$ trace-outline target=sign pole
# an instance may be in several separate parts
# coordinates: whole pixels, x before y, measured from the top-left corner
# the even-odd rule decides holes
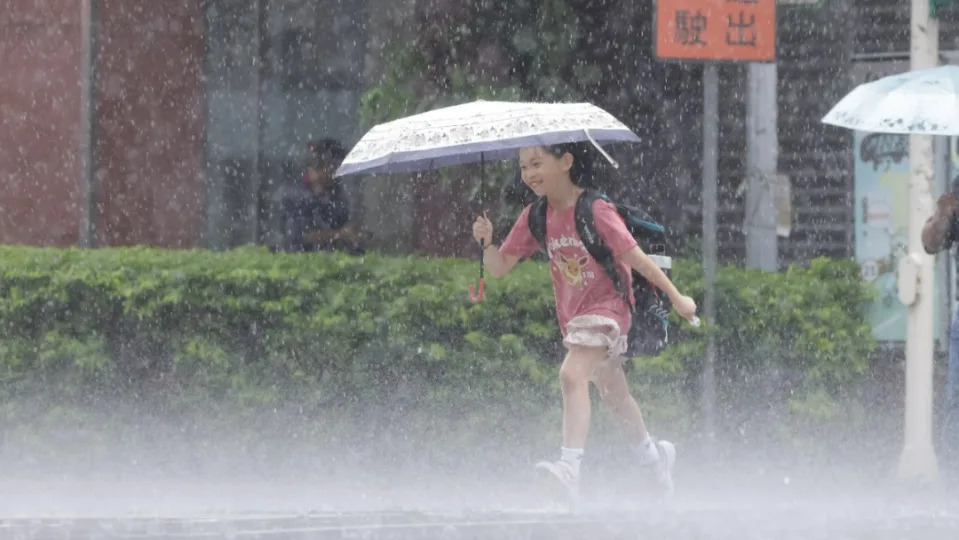
[[[748,62],[775,62],[776,0],[658,0],[656,4],[655,39],[656,54],[661,60],[704,61],[703,78],[702,232],[703,265],[705,285],[704,316],[708,323],[716,320],[715,280],[718,261],[717,233],[718,225],[718,82],[717,61]],[[715,367],[718,351],[712,332],[707,335],[707,347],[702,374],[703,394],[703,418],[706,444],[713,447],[716,431],[716,384]],[[771,260],[776,263],[775,210],[773,215]],[[773,132],[756,134],[775,137],[775,115],[770,123],[764,120],[763,127]],[[751,148],[754,154],[766,152],[767,147],[761,144]],[[768,112],[768,106],[756,111],[757,117]],[[774,153],[771,158],[773,175],[775,171],[776,158]],[[767,163],[770,157],[756,155]],[[775,114],[775,93],[771,105]],[[771,83],[775,85],[775,67]],[[768,202],[773,202],[771,190]]]
[[[706,321],[715,321],[716,312],[715,299],[715,284],[717,264],[718,194],[718,77],[717,68],[714,63],[706,63],[703,72],[703,103],[702,200],[702,258],[705,288],[703,312]],[[716,389],[715,366],[717,353],[714,333],[709,329],[707,336],[707,345],[702,377],[703,391],[703,414],[706,442],[709,447],[714,446],[716,425]]]

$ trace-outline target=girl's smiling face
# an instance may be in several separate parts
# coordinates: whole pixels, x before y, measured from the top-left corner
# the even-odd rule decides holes
[[[554,192],[556,185],[563,181],[569,181],[569,172],[572,165],[573,156],[568,153],[558,158],[543,147],[531,147],[520,149],[519,158],[521,177],[537,196],[543,196]]]

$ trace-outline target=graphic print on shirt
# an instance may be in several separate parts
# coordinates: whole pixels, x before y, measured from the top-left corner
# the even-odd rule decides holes
[[[563,236],[549,240],[547,244],[547,251],[549,258],[560,274],[570,285],[579,290],[583,290],[589,282],[594,279],[595,275],[589,265],[590,260],[583,244],[579,239],[568,236]],[[565,253],[559,250],[563,248],[574,248],[578,253],[569,254],[570,249]]]

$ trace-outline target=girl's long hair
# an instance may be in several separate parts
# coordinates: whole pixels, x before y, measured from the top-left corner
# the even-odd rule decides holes
[[[606,184],[603,180],[600,167],[595,164],[595,150],[587,143],[566,143],[542,147],[548,152],[559,159],[568,152],[573,156],[573,163],[570,172],[571,182],[580,187],[590,189],[603,189]],[[518,168],[513,180],[506,190],[506,201],[512,203],[519,203],[525,206],[537,199],[536,195],[522,180],[520,172]]]
[[[601,184],[599,180],[596,168],[594,166],[594,153],[591,147],[586,143],[565,143],[546,147],[547,151],[558,159],[567,153],[571,154],[573,158],[573,162],[570,172],[571,181],[576,185],[582,188],[591,189],[599,188]]]

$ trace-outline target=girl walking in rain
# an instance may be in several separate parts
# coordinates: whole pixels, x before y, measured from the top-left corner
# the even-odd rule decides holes
[[[536,467],[547,471],[563,483],[574,502],[578,495],[580,468],[590,424],[591,411],[589,383],[596,384],[603,402],[612,410],[631,442],[639,462],[654,474],[656,484],[665,496],[673,492],[672,471],[675,459],[675,447],[664,439],[654,443],[647,430],[641,410],[629,391],[623,365],[631,319],[630,305],[596,261],[587,252],[577,231],[574,212],[577,200],[592,183],[593,175],[582,144],[547,146],[520,149],[519,160],[522,180],[537,196],[546,198],[546,246],[555,296],[557,316],[567,353],[560,370],[563,405],[563,432],[559,460],[539,462]],[[592,207],[596,230],[614,256],[615,264],[627,291],[631,291],[631,267],[668,295],[676,312],[690,322],[695,318],[696,305],[693,299],[680,293],[667,276],[638,246],[613,204],[598,198]],[[526,206],[501,247],[493,246],[493,227],[486,215],[477,217],[473,225],[473,236],[482,244],[484,262],[493,278],[505,276],[520,259],[533,255],[541,246],[529,228],[531,206]]]

